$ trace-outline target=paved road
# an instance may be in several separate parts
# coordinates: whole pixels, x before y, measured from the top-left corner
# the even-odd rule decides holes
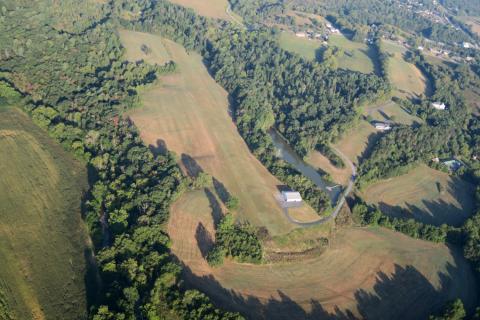
[[[288,212],[288,208],[284,208],[284,212],[287,218],[290,222],[303,227],[307,227],[315,225],[323,224],[330,221],[330,220],[335,219],[343,206],[346,198],[350,193],[353,189],[356,176],[356,167],[345,154],[335,147],[332,147],[338,155],[339,154],[351,169],[351,174],[352,174],[347,187],[344,191],[340,196],[336,206],[333,212],[329,216],[321,218],[317,220],[309,222],[302,222],[291,217]]]

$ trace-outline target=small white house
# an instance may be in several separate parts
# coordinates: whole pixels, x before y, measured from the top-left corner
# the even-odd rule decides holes
[[[289,191],[282,191],[282,196],[284,201],[288,203],[300,203],[302,200],[302,198],[299,192]]]
[[[376,122],[374,125],[376,130],[386,131],[391,129],[391,125],[387,123],[380,122]]]
[[[472,44],[468,42],[463,42],[463,48],[466,48],[467,49],[472,47]]]
[[[439,110],[444,110],[446,109],[446,105],[444,103],[438,102],[434,102],[431,104],[434,109]]]

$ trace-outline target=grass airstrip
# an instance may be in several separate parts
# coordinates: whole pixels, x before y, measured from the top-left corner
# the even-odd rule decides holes
[[[167,230],[172,239],[172,251],[185,266],[184,277],[186,285],[204,291],[220,306],[244,312],[247,316],[261,318],[292,319],[352,314],[358,317],[371,318],[409,316],[417,315],[425,316],[456,296],[462,297],[469,309],[477,298],[472,271],[460,253],[443,245],[416,240],[381,228],[344,228],[330,236],[330,246],[321,254],[288,262],[258,265],[240,264],[230,261],[218,268],[210,268],[204,258],[214,239],[214,222],[225,209],[221,203],[218,191],[212,188],[185,193],[172,207]],[[194,53],[187,54],[180,46],[159,37],[155,42],[146,44],[152,47],[160,42],[179,67],[178,73],[161,78],[159,84],[142,93],[143,107],[131,112],[131,117],[139,128],[144,140],[155,147],[164,146],[177,153],[181,163],[182,153],[188,154],[190,160],[215,177],[234,195],[241,199],[239,217],[268,228],[271,236],[295,239],[302,243],[302,232],[293,237],[283,237],[294,228],[286,220],[274,199],[277,182],[249,152],[227,113],[227,95],[209,76],[198,55]],[[294,249],[291,243],[284,243],[280,240],[279,247]],[[330,233],[321,226],[317,229],[319,236]],[[131,46],[125,39],[125,31],[121,31],[124,46]],[[149,36],[136,33],[136,38],[145,37],[146,42]]]
[[[130,49],[126,51],[129,59],[137,60],[141,53],[139,41],[151,47],[153,52],[168,52],[169,59],[161,58],[157,61],[161,63],[166,60],[174,60],[178,66],[178,73],[160,78],[160,84],[144,92],[141,99],[143,107],[136,109],[129,114],[140,130],[142,137],[146,143],[155,146],[165,144],[168,149],[176,153],[182,166],[192,166],[191,160],[218,180],[217,187],[225,187],[227,191],[240,200],[239,219],[245,219],[258,226],[266,226],[272,234],[285,233],[295,228],[285,218],[283,210],[279,206],[276,197],[279,192],[277,188],[283,184],[272,176],[252,154],[239,134],[229,114],[227,93],[211,78],[200,57],[195,53],[187,53],[181,46],[160,37],[146,34],[121,31],[121,38],[125,46]],[[312,220],[318,217],[311,207],[303,206],[301,214],[304,220]],[[136,53],[132,53],[132,48],[136,48]]]
[[[77,162],[43,131],[34,125],[26,114],[16,109],[0,107],[0,262],[0,292],[6,297],[7,307],[14,319],[82,319],[86,317],[86,291],[85,284],[87,237],[80,211],[81,196],[87,184],[84,166]]]

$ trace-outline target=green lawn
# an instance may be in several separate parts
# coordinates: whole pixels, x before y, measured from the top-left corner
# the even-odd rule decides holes
[[[322,43],[317,40],[311,40],[304,38],[300,38],[289,32],[282,32],[280,36],[280,46],[284,49],[296,53],[305,58],[311,60],[318,60],[321,49]]]
[[[338,64],[339,68],[347,69],[357,71],[364,73],[370,73],[374,72],[374,59],[376,59],[375,54],[365,43],[355,42],[348,39],[342,35],[331,35],[328,42],[329,46],[333,46],[338,47],[344,50],[344,54],[338,58]]]
[[[86,288],[85,284],[86,266],[86,256],[88,240],[80,211],[82,193],[86,187],[85,167],[77,162],[42,130],[35,126],[27,115],[14,108],[2,108],[0,112],[0,258],[2,264],[0,271],[0,290],[4,293],[8,307],[14,319],[83,319],[86,315]]]
[[[336,58],[338,68],[346,69],[366,73],[372,73],[374,70],[374,65],[372,59],[376,59],[372,50],[365,44],[348,40],[344,35],[331,35],[328,42],[328,46],[338,47],[344,51]],[[322,52],[328,47],[322,44],[322,41],[316,40],[311,40],[304,38],[300,38],[289,32],[282,32],[279,39],[280,45],[283,49],[296,53],[305,58],[311,60],[320,60],[322,56]]]

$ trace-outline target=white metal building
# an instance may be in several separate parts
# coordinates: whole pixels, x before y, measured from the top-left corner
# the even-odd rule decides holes
[[[282,196],[284,201],[288,203],[298,203],[302,201],[302,198],[299,192],[289,191],[282,191]]]

